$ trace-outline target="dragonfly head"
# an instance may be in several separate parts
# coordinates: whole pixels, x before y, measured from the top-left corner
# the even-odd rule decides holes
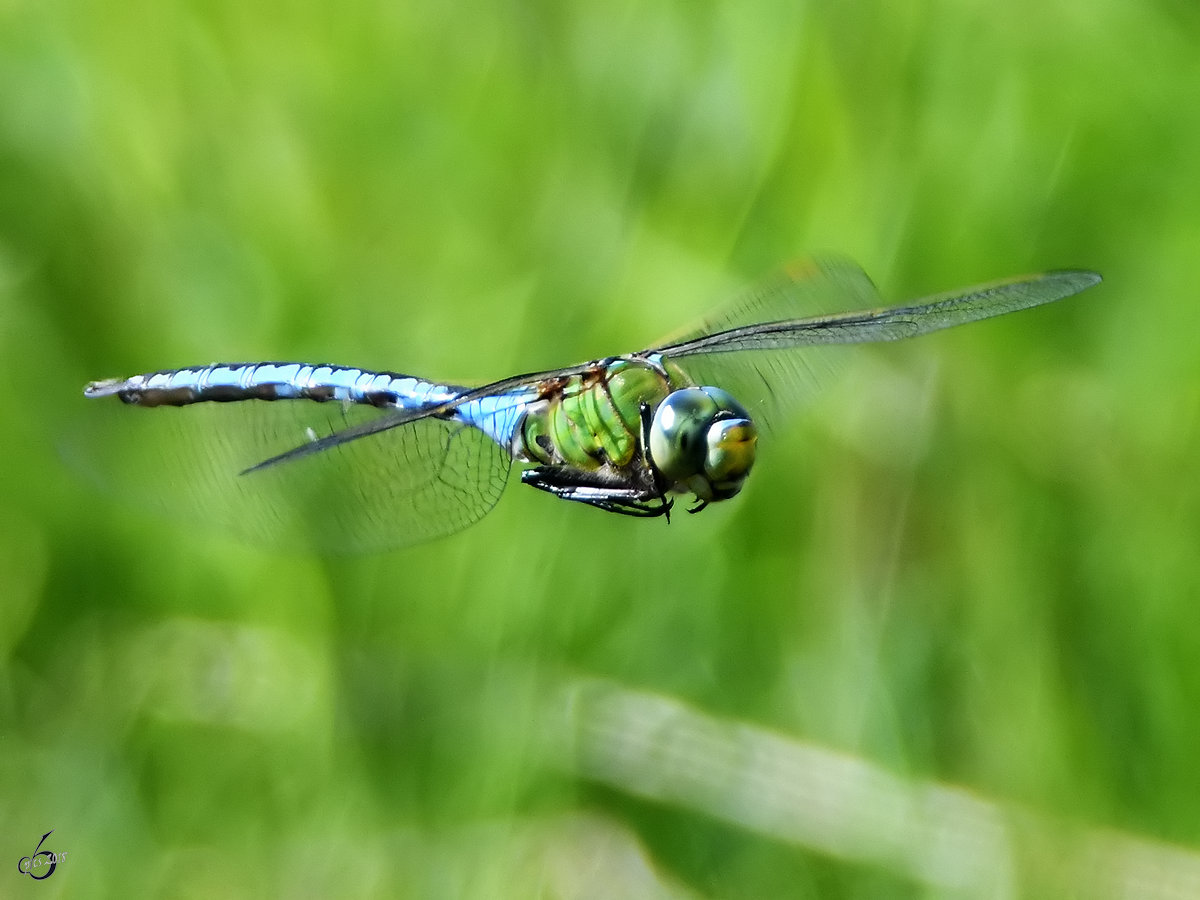
[[[668,395],[655,410],[649,433],[649,450],[652,463],[675,489],[691,491],[701,500],[713,501],[731,498],[739,492],[753,464],[757,439],[757,430],[747,411],[726,391],[715,387],[697,387],[677,390]]]

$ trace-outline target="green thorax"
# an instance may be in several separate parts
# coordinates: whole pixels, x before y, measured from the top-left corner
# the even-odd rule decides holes
[[[621,469],[644,455],[641,445],[641,410],[644,405],[653,411],[672,389],[661,370],[639,361],[617,360],[545,386],[545,400],[531,406],[522,424],[520,433],[523,455],[532,461],[548,465],[568,465],[591,472],[607,465]]]

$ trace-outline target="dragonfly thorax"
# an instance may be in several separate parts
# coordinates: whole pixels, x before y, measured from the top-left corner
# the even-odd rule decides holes
[[[649,451],[652,464],[671,485],[673,490],[692,492],[701,502],[729,499],[739,492],[754,462],[757,438],[757,430],[747,411],[727,392],[719,388],[707,386],[676,390],[663,400],[655,411],[649,432]]]

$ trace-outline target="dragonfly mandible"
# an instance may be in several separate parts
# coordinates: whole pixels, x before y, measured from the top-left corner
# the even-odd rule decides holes
[[[881,309],[873,283],[854,263],[835,259],[793,265],[694,332],[641,351],[562,368],[509,377],[478,387],[444,384],[403,374],[331,365],[292,363],[215,364],[92,382],[83,391],[88,398],[115,397],[139,410],[114,426],[129,437],[94,467],[125,469],[130,492],[154,495],[159,476],[174,482],[203,517],[255,534],[300,525],[302,538],[332,549],[374,549],[400,546],[458,531],[485,515],[499,499],[514,461],[523,464],[522,482],[559,498],[637,517],[668,516],[677,496],[691,495],[691,513],[738,495],[754,465],[762,426],[804,388],[804,347],[898,340],[1055,301],[1099,283],[1100,275],[1084,270],[1056,271],[993,282]],[[819,303],[857,310],[817,316],[799,314]],[[144,437],[132,426],[134,417],[147,427],[158,416],[156,434]]]

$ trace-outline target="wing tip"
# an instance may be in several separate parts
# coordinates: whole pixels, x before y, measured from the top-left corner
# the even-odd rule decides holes
[[[1102,274],[1093,270],[1081,269],[1064,269],[1047,272],[1046,276],[1064,282],[1066,286],[1072,288],[1071,293],[1078,293],[1104,281]]]

